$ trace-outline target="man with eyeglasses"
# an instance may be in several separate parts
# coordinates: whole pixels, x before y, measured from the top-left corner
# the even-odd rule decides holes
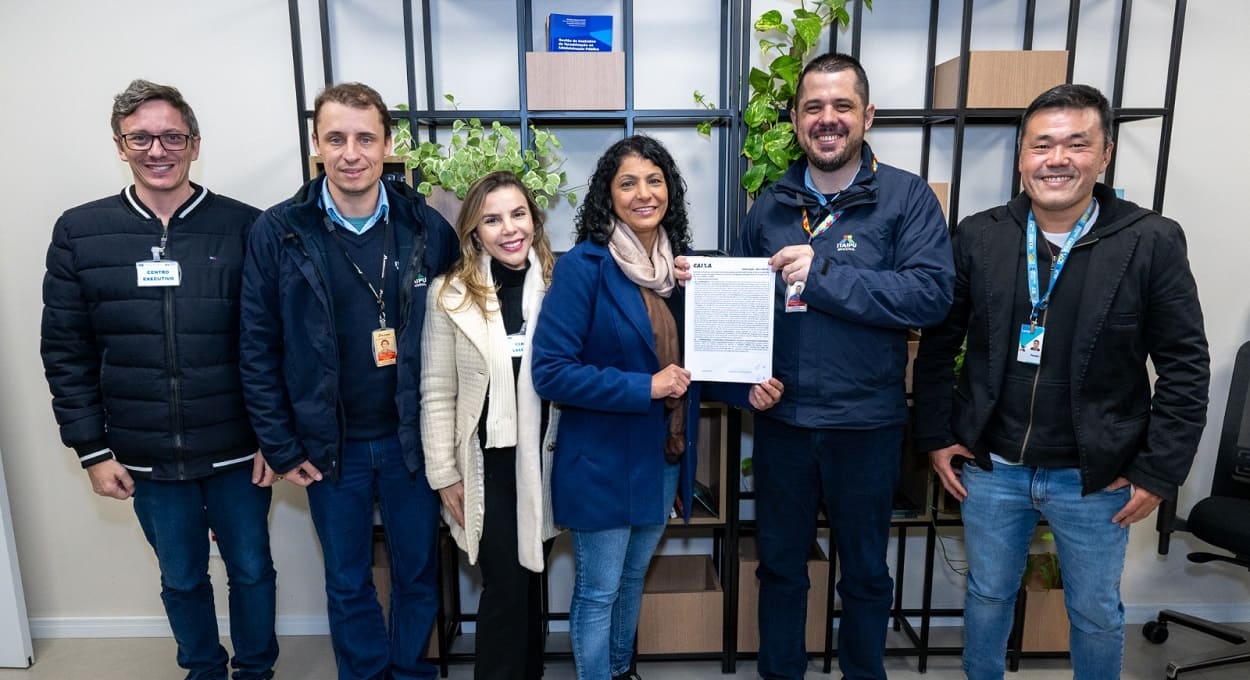
[[[56,223],[47,256],[41,352],[63,443],[74,450],[98,495],[132,502],[142,530],[156,554],[161,576],[162,600],[178,647],[177,661],[191,680],[225,679],[231,662],[234,680],[271,679],[279,650],[275,633],[275,575],[269,547],[268,522],[271,488],[243,402],[238,363],[239,291],[247,234],[259,211],[190,182],[189,169],[199,152],[199,128],[193,111],[177,89],[137,79],[114,99],[111,122],[118,155],[130,166],[134,183],[115,195],[67,210]],[[208,566],[211,530],[228,574],[230,628],[233,662],[220,642]]]

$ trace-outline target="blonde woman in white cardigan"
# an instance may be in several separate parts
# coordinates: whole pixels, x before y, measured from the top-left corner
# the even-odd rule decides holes
[[[555,261],[543,226],[544,216],[521,181],[511,172],[494,172],[478,180],[467,193],[457,226],[462,258],[451,272],[430,284],[423,343],[421,420],[427,479],[441,497],[445,519],[457,544],[481,567],[483,582],[477,620],[475,679],[535,680],[541,676],[543,643],[539,582],[550,538],[554,537],[550,498],[551,453],[544,440],[545,431],[554,440],[555,410],[548,416],[531,382],[529,344]]]

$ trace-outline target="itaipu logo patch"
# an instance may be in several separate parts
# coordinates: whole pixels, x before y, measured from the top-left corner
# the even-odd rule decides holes
[[[841,240],[837,244],[836,248],[838,252],[852,252],[856,250],[857,246],[852,234],[844,234]]]

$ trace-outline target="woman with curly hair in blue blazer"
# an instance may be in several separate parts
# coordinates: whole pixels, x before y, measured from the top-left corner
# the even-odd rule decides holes
[[[681,366],[683,301],[673,256],[685,253],[691,242],[684,182],[669,152],[654,139],[636,134],[612,145],[599,160],[577,218],[576,246],[558,260],[534,336],[532,373],[537,394],[562,406],[552,474],[552,496],[555,522],[572,530],[576,580],[569,614],[576,674],[582,680],[635,677],[630,670],[645,573],[677,494],[680,478],[684,514],[689,518],[700,387]],[[749,401],[755,408],[768,408],[780,398],[781,384],[773,380],[750,388]]]

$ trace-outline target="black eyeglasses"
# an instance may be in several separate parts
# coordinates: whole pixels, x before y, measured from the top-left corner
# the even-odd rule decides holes
[[[180,133],[167,133],[156,135],[145,133],[131,133],[120,135],[128,149],[135,150],[149,150],[155,140],[159,140],[165,150],[175,151],[187,148],[191,135]]]

